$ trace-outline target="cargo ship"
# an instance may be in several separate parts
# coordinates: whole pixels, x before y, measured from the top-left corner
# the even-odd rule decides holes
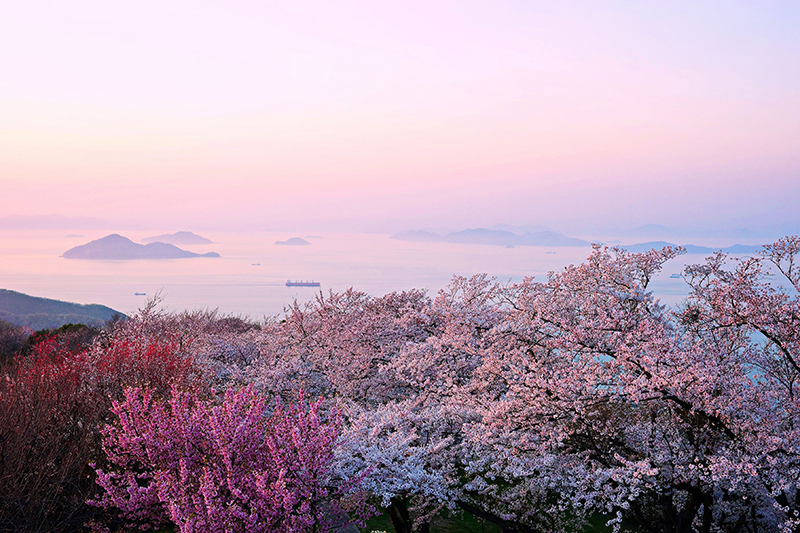
[[[314,281],[295,281],[287,280],[285,285],[288,287],[320,287],[320,282]]]

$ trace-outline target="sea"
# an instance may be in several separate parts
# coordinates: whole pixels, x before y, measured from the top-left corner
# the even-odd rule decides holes
[[[582,263],[591,252],[589,247],[507,247],[475,244],[423,243],[394,240],[387,234],[252,232],[197,232],[212,240],[212,244],[179,246],[196,253],[217,252],[222,257],[161,260],[79,260],[60,257],[66,250],[104,236],[110,232],[84,231],[73,233],[49,230],[0,230],[0,287],[36,296],[84,304],[102,304],[126,314],[133,314],[149,300],[159,294],[162,309],[168,311],[207,309],[257,320],[281,315],[293,301],[306,302],[319,296],[352,288],[375,296],[414,288],[426,290],[433,296],[448,285],[454,275],[463,276],[485,273],[503,283],[518,282],[527,277],[545,280],[548,272],[562,270],[566,265]],[[685,264],[703,262],[703,256],[691,255],[672,260],[655,279],[651,288],[664,305],[678,306],[689,293],[685,280],[671,276],[681,272]],[[274,243],[291,237],[300,237],[312,244],[305,246],[281,246]],[[160,232],[129,231],[121,233],[136,242]],[[319,281],[320,287],[286,287],[286,280]]]

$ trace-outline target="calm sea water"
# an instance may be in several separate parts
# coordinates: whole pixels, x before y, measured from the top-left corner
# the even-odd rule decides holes
[[[544,279],[547,272],[583,261],[590,252],[589,248],[504,247],[437,243],[414,243],[391,240],[388,235],[320,233],[316,239],[303,234],[273,233],[204,233],[214,244],[180,247],[199,253],[216,251],[222,258],[118,261],[70,260],[59,257],[67,249],[103,236],[108,232],[81,232],[81,236],[69,236],[63,231],[0,231],[0,287],[38,296],[80,303],[100,303],[125,313],[132,313],[158,291],[162,292],[164,307],[169,310],[198,309],[217,309],[221,312],[248,316],[255,319],[278,314],[295,298],[302,301],[313,298],[318,292],[339,291],[351,287],[375,295],[412,288],[425,288],[432,294],[446,286],[453,275],[469,275],[486,272],[502,281],[520,281],[526,275]],[[672,305],[683,299],[688,292],[682,279],[670,279],[670,274],[679,272],[684,264],[702,261],[702,256],[685,256],[669,263],[652,287],[663,302]],[[311,246],[278,246],[273,242],[300,235],[310,242]],[[321,281],[321,288],[285,287],[286,279]],[[136,243],[155,232],[123,232]]]

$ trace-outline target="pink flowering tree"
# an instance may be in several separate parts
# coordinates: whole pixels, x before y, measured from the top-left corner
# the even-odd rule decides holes
[[[610,514],[617,524],[632,502],[640,501],[644,494],[659,490],[653,477],[660,470],[650,458],[658,455],[652,445],[668,451],[673,444],[682,449],[680,421],[664,419],[662,386],[672,378],[653,374],[653,367],[674,354],[668,314],[646,289],[663,262],[677,255],[675,250],[635,254],[597,248],[586,262],[550,276],[546,284],[528,280],[507,290],[507,318],[493,330],[495,344],[488,346],[471,393],[482,420],[469,428],[470,462],[465,469],[472,475],[466,488],[473,505],[487,507],[495,514],[534,528],[574,527],[563,520],[578,520],[594,512]],[[659,430],[676,430],[658,436]]]
[[[375,298],[350,290],[290,308],[285,318],[245,332],[209,331],[206,346],[212,358],[244,361],[237,379],[252,380],[262,388],[292,401],[304,388],[324,398],[322,412],[337,407],[342,414],[342,436],[334,455],[334,471],[343,477],[364,475],[364,486],[386,506],[398,532],[424,530],[439,508],[462,509],[508,529],[522,532],[576,530],[589,518],[601,515],[614,527],[656,532],[721,531],[797,531],[798,494],[798,413],[795,395],[798,373],[798,239],[788,238],[766,247],[760,256],[736,262],[720,254],[684,272],[692,293],[679,311],[661,306],[649,286],[664,264],[682,252],[671,248],[639,254],[597,246],[586,262],[552,274],[542,283],[531,279],[505,288],[483,276],[456,279],[432,301],[418,290]]]
[[[433,305],[422,291],[391,293],[378,299],[350,289],[342,293],[333,293],[304,306],[296,305],[290,309],[284,321],[268,324],[262,332],[264,357],[260,360],[258,383],[290,398],[301,387],[307,387],[328,399],[326,405],[337,406],[344,419],[341,444],[337,449],[336,470],[345,477],[363,474],[365,488],[386,508],[398,532],[406,533],[416,526],[424,529],[436,512],[454,501],[453,492],[458,482],[452,459],[458,439],[453,437],[462,423],[439,402],[436,390],[425,384],[423,374],[433,372],[418,367],[428,357],[416,349],[439,337],[446,319],[444,306]]]
[[[416,528],[426,532],[430,522],[437,512],[454,501],[459,488],[458,474],[452,460],[452,454],[462,422],[458,416],[453,416],[439,404],[419,398],[398,402],[388,402],[376,408],[366,409],[350,404],[345,410],[349,423],[336,450],[336,470],[344,477],[364,475],[363,488],[378,499],[382,507],[386,509],[397,533],[407,533]]]
[[[731,268],[723,255],[711,259],[708,264],[686,269],[693,292],[683,312],[675,313],[658,304],[648,286],[663,264],[679,252],[672,249],[636,254],[597,247],[586,263],[552,274],[544,284],[530,280],[507,289],[507,319],[493,329],[496,346],[487,345],[469,397],[480,412],[480,422],[468,425],[468,480],[464,493],[470,504],[529,527],[549,530],[575,527],[563,522],[601,512],[615,528],[626,524],[644,531],[689,531],[794,530],[797,488],[796,442],[797,408],[792,391],[797,369],[792,365],[797,344],[797,326],[796,239],[788,239],[767,247],[759,258],[744,260]],[[788,278],[787,289],[776,288],[767,266]]]
[[[324,421],[319,412],[319,402],[270,405],[266,398],[251,387],[229,391],[217,402],[175,388],[168,401],[158,401],[148,389],[128,389],[123,401],[114,404],[113,410],[119,421],[106,429],[104,443],[108,458],[108,468],[98,470],[98,482],[106,491],[97,505],[116,511],[127,526],[155,527],[172,522],[183,532],[285,532],[328,531],[341,517],[339,501],[343,491],[332,488],[331,465],[340,423],[335,419]],[[354,488],[344,483],[339,489]]]
[[[266,324],[260,334],[261,356],[254,376],[259,384],[288,398],[294,397],[301,388],[311,394],[323,396],[330,399],[345,398],[363,405],[379,405],[389,399],[396,400],[403,398],[406,392],[386,368],[409,344],[424,341],[437,327],[437,318],[431,312],[429,300],[422,291],[391,293],[376,299],[364,293],[349,289],[340,293],[332,293],[326,297],[321,295],[313,302],[304,305],[296,304],[287,310],[285,319]]]
[[[751,502],[742,508],[756,510],[746,519],[743,511],[737,518],[744,523],[760,517],[766,523],[769,518],[785,531],[800,531],[800,406],[797,395],[797,385],[800,380],[800,274],[800,237],[786,237],[766,247],[756,257],[733,260],[722,254],[714,255],[706,264],[687,267],[686,276],[692,288],[691,297],[679,317],[687,332],[698,346],[726,356],[726,366],[720,370],[719,383],[708,383],[697,399],[718,415],[735,441],[728,457],[715,457],[707,467],[709,475],[720,481],[726,492]]]

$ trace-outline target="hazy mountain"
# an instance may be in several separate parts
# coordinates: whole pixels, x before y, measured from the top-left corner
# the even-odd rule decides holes
[[[489,227],[489,229],[496,230],[506,231],[521,235],[528,233],[548,232],[552,232],[552,229],[548,227],[540,225],[529,225],[515,226],[508,224],[496,224]]]
[[[483,244],[511,246],[518,244],[521,236],[507,231],[485,229],[483,228],[476,228],[474,229],[468,229],[448,234],[444,238],[444,242],[452,243],[475,244]]]
[[[623,230],[612,232],[625,237],[646,240],[687,240],[695,238],[740,240],[751,243],[765,242],[774,238],[795,233],[789,226],[752,228],[718,225],[688,224],[671,227],[655,224],[649,224]]]
[[[126,316],[111,308],[97,304],[90,304],[86,305],[45,298],[31,296],[18,292],[4,289],[0,289],[0,320],[5,320],[19,326],[27,326],[34,330],[49,328],[57,328],[65,324],[71,323],[76,324],[97,325],[110,320],[116,316]]]
[[[188,231],[180,231],[175,233],[149,237],[142,239],[142,242],[147,243],[158,242],[179,245],[210,244],[213,242],[206,238]]]
[[[702,254],[709,255],[716,251],[721,251],[725,253],[736,254],[747,254],[754,253],[761,249],[761,246],[744,245],[738,244],[723,248],[716,248],[686,244],[681,246],[686,249],[687,254]],[[648,242],[629,245],[620,245],[620,247],[630,252],[639,253],[655,249],[660,249],[666,246],[670,246],[674,247],[679,245],[663,241],[652,241]]]
[[[747,254],[754,253],[760,250],[763,247],[759,246],[745,245],[736,244],[722,249],[722,251],[727,253],[734,254]]]
[[[123,260],[146,259],[168,259],[202,257],[219,257],[218,253],[212,252],[204,254],[199,254],[183,250],[171,244],[156,242],[145,245],[138,244],[123,236],[117,234],[113,234],[67,250],[61,257],[72,259],[100,259]]]
[[[446,235],[440,235],[433,233],[419,230],[400,233],[391,236],[391,239],[418,242],[439,242],[469,244],[480,244],[506,246],[547,246],[551,247],[572,246],[587,246],[591,243],[586,241],[569,237],[550,231],[529,232],[519,235],[509,231],[481,228],[475,228],[450,233]]]
[[[302,238],[297,237],[293,237],[283,241],[276,241],[275,243],[276,245],[297,246],[301,246],[310,245],[311,243]]]

